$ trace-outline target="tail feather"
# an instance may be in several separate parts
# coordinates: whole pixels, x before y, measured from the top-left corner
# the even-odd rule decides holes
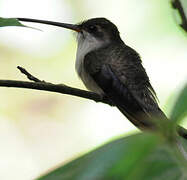
[[[133,115],[128,113],[125,109],[118,105],[117,107],[127,118],[129,120],[138,128],[142,130],[147,130],[145,129],[150,130],[155,130],[156,128],[153,121],[152,121],[150,117],[149,118],[148,120],[148,116],[143,116],[139,114],[135,113]],[[177,126],[177,131],[178,135],[184,138],[185,139],[187,139],[187,129],[184,128],[180,126]],[[160,109],[160,115],[164,115],[165,116],[161,116],[163,120],[168,120],[163,112]]]

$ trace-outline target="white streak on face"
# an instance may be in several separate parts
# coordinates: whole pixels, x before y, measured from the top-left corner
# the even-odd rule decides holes
[[[97,85],[90,75],[85,71],[83,64],[84,58],[86,54],[103,46],[104,44],[104,42],[94,37],[94,36],[87,32],[83,31],[83,35],[82,33],[78,33],[78,37],[77,38],[78,44],[76,58],[76,62],[75,67],[78,74],[81,79],[86,87],[90,90],[97,93],[102,94],[103,94],[103,92]]]

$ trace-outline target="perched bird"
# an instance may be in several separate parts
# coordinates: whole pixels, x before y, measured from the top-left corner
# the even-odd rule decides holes
[[[109,99],[113,105],[117,107],[135,126],[143,130],[148,129],[155,129],[156,127],[152,119],[156,118],[164,120],[169,120],[159,107],[157,102],[156,93],[151,85],[147,74],[142,64],[139,54],[133,49],[124,43],[120,37],[120,34],[117,27],[110,21],[105,18],[95,18],[84,21],[79,24],[71,24],[24,18],[18,18],[18,20],[23,21],[34,22],[58,26],[76,31],[77,33],[77,40],[78,44],[76,58],[76,70],[87,89]],[[178,127],[178,134],[186,138],[187,138],[187,131],[181,127]]]

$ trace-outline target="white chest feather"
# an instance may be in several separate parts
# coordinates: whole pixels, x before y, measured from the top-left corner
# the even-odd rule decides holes
[[[102,46],[103,44],[102,42],[96,39],[89,34],[87,33],[85,37],[81,34],[78,35],[78,44],[76,58],[76,62],[75,67],[78,74],[81,79],[86,87],[88,89],[94,92],[101,94],[103,94],[103,92],[97,85],[90,75],[87,72],[84,67],[84,58],[86,54]]]

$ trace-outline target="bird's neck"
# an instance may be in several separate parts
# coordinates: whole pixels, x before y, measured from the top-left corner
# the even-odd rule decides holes
[[[97,50],[100,48],[102,48],[107,45],[107,42],[103,42],[99,40],[95,39],[91,40],[83,39],[79,39],[78,42],[76,57],[76,62],[75,67],[78,74],[79,75],[80,75],[82,68],[85,55],[92,51]]]

